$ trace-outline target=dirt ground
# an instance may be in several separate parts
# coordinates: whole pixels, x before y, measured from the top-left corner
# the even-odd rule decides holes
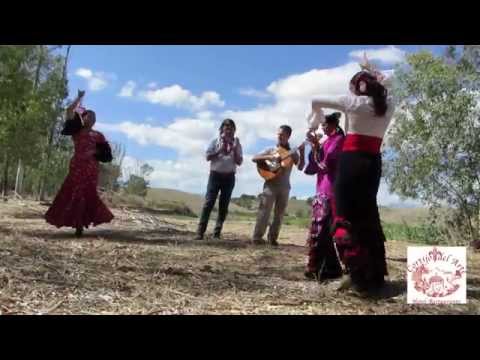
[[[223,239],[215,241],[209,238],[203,241],[193,240],[197,219],[182,219],[122,209],[114,209],[115,218],[112,223],[87,230],[83,239],[74,238],[72,229],[57,229],[46,224],[42,217],[48,207],[32,201],[11,200],[0,204],[0,314],[480,314],[480,253],[468,252],[468,305],[407,305],[406,300],[406,249],[409,244],[401,241],[387,242],[390,292],[382,298],[368,299],[337,291],[338,282],[321,285],[313,281],[306,281],[303,276],[306,250],[305,245],[306,230],[293,226],[283,226],[278,248],[253,246],[248,241],[254,225],[251,221],[227,222]]]

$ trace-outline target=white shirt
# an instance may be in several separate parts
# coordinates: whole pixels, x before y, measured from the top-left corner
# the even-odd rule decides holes
[[[379,138],[383,138],[392,118],[394,110],[394,105],[391,97],[387,97],[387,112],[382,116],[376,116],[374,110],[372,98],[367,96],[358,96],[352,94],[343,96],[323,96],[315,97],[312,101],[312,113],[309,117],[309,126],[318,128],[324,117],[323,112],[320,108],[329,108],[344,112],[346,116],[345,128],[346,134],[357,134],[371,136]]]
[[[243,159],[243,154],[242,147],[238,138],[235,136],[234,143],[234,149],[227,154],[225,154],[222,152],[213,158],[210,162],[210,170],[213,171],[226,174],[229,173],[235,173],[237,166],[235,160],[234,153],[236,153],[238,158]],[[218,151],[222,145],[221,139],[217,138],[211,142],[206,152],[206,156],[212,155]]]

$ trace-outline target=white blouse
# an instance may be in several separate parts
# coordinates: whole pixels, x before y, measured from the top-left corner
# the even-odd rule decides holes
[[[346,116],[345,128],[346,134],[357,134],[371,136],[379,138],[383,138],[392,118],[394,110],[394,104],[391,97],[387,97],[387,112],[382,116],[376,116],[374,112],[373,99],[367,96],[358,96],[352,94],[343,96],[321,96],[315,97],[312,101],[312,112],[307,119],[310,129],[316,130],[321,123],[325,121],[322,108],[329,108],[344,112]]]

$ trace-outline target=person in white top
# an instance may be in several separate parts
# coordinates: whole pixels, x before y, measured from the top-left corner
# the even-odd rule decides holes
[[[351,94],[338,97],[315,97],[312,102],[312,113],[309,118],[310,129],[315,129],[316,123],[323,118],[323,108],[329,108],[344,112],[346,119],[346,135],[339,161],[337,175],[334,187],[335,218],[333,227],[335,243],[340,257],[348,274],[340,287],[342,289],[349,287],[356,291],[367,292],[379,290],[384,286],[387,269],[385,257],[385,238],[380,221],[377,203],[377,195],[380,182],[382,165],[380,149],[382,141],[393,114],[394,105],[383,82],[385,78],[377,71],[373,70],[367,66],[363,66],[363,70],[356,74],[350,81]]]
[[[236,168],[242,164],[243,158],[242,147],[238,138],[234,136],[236,129],[234,121],[230,119],[225,119],[222,123],[219,129],[219,137],[212,141],[206,152],[206,160],[210,162],[210,172],[205,199],[197,230],[195,240],[202,240],[208,224],[210,214],[214,206],[219,193],[220,193],[217,219],[214,231],[214,238],[219,240],[223,225],[228,213],[228,208],[233,190],[235,185],[235,178]]]

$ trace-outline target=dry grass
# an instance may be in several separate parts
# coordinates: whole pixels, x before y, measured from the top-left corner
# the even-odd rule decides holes
[[[391,296],[376,300],[360,298],[334,291],[335,283],[325,286],[303,280],[305,230],[294,226],[285,226],[282,230],[279,248],[255,247],[247,242],[253,227],[253,221],[237,221],[226,224],[225,238],[219,241],[192,241],[196,220],[174,218],[124,210],[115,210],[115,222],[87,231],[85,239],[73,238],[71,229],[56,229],[46,225],[41,216],[47,208],[32,202],[21,203],[9,201],[0,208],[0,311],[4,314],[407,314],[480,314],[480,254],[469,254],[469,304],[445,306],[407,306],[404,281],[405,271],[406,243],[398,241],[388,243],[389,268],[394,291]]]

